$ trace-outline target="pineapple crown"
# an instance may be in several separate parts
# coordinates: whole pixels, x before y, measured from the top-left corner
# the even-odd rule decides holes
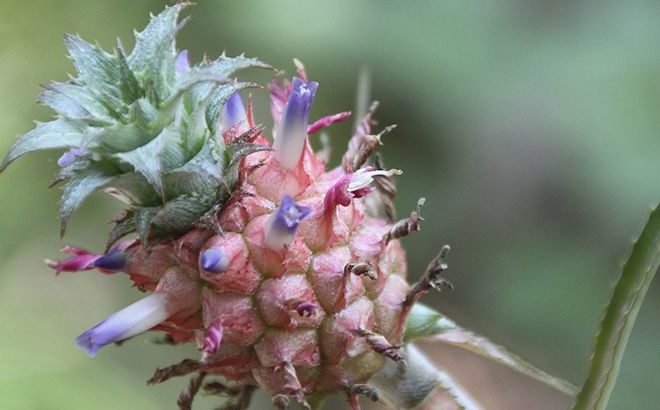
[[[116,49],[109,53],[75,35],[67,35],[64,39],[77,74],[65,82],[47,84],[37,100],[53,109],[58,114],[52,121],[41,123],[16,141],[0,165],[0,172],[18,157],[38,150],[67,149],[58,161],[59,169],[51,185],[64,183],[59,213],[62,236],[72,213],[93,193],[101,190],[127,203],[129,208],[118,218],[108,240],[108,246],[128,233],[136,232],[144,240],[151,236],[167,236],[182,233],[206,214],[221,207],[231,193],[238,177],[238,164],[243,156],[266,147],[249,143],[246,139],[236,138],[226,143],[221,134],[233,125],[235,130],[246,131],[246,116],[238,91],[258,84],[233,80],[236,71],[252,67],[266,68],[270,66],[254,58],[221,56],[213,61],[205,60],[191,68],[186,51],[176,52],[175,36],[187,19],[179,22],[179,13],[189,5],[179,3],[154,16],[142,32],[136,32],[135,48],[128,55],[119,43]]]

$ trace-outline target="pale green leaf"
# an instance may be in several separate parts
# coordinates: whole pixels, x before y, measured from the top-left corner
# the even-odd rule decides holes
[[[196,67],[193,67],[177,79],[173,91],[170,95],[167,100],[162,103],[162,107],[166,108],[170,108],[182,98],[187,92],[200,85],[209,85],[206,83],[217,84],[230,84],[234,83],[224,77],[200,70]],[[242,85],[236,90],[249,87],[256,88],[261,87],[257,84],[248,82],[249,83],[237,83]]]
[[[60,182],[67,179],[74,177],[77,173],[89,167],[92,163],[88,157],[84,156],[85,157],[78,157],[68,164],[60,168],[58,172],[53,176],[49,185],[49,188],[55,186]]]
[[[199,67],[205,70],[211,71],[219,76],[223,76],[230,79],[232,75],[239,71],[249,68],[274,69],[271,65],[265,63],[255,58],[251,58],[241,55],[234,57],[228,57],[224,54],[217,59]]]
[[[131,151],[123,152],[114,155],[114,157],[132,166],[138,172],[143,175],[160,196],[164,198],[165,196],[163,188],[162,175],[165,170],[174,168],[182,163],[184,159],[184,155],[180,144],[181,136],[177,131],[167,128],[166,127],[158,136],[142,146]]]
[[[108,123],[112,120],[104,106],[97,100],[94,94],[89,91],[89,89],[77,84],[71,82],[67,83],[60,83],[54,82],[44,86],[44,89],[38,97],[38,101],[48,106],[62,116],[72,119],[93,122]]]
[[[625,265],[621,276],[615,288],[601,325],[601,329],[597,338],[588,376],[577,398],[574,410],[605,410],[616,381],[624,351],[638,313],[650,285],[655,275],[660,268],[660,206],[657,206],[650,216]]]
[[[148,208],[140,207],[134,209],[134,213],[133,216],[136,230],[139,236],[142,243],[147,244],[151,231],[152,221],[154,217],[160,209],[160,207],[150,207]]]
[[[194,156],[201,147],[203,140],[197,147],[188,147],[187,141],[190,136],[186,134],[179,128],[173,126],[163,130],[157,138],[160,142],[161,148],[158,153],[161,163],[161,167],[163,173],[171,171],[180,167],[194,157]]]
[[[158,118],[159,113],[157,108],[146,99],[144,98],[139,98],[129,106],[129,120],[137,123],[146,128],[152,125]]]
[[[133,151],[153,140],[158,134],[158,130],[152,130],[137,122],[132,122],[127,124],[117,123],[100,129],[94,134],[93,141],[95,146],[110,153],[119,153]]]
[[[222,170],[214,160],[208,142],[203,145],[201,150],[189,161],[182,166],[169,172],[163,177],[166,194],[168,198],[173,198],[187,193],[196,192],[214,192],[222,180]]]
[[[154,58],[156,53],[159,49],[163,48],[163,44],[172,45],[177,29],[177,23],[180,12],[190,4],[180,3],[166,8],[156,16],[152,16],[150,21],[143,31],[136,34],[136,41],[135,46],[128,58],[129,65],[134,72],[146,72],[153,63],[150,60]]]
[[[135,232],[137,230],[134,212],[129,210],[130,211],[125,211],[125,215],[119,220],[115,219],[115,225],[109,234],[106,244],[106,252],[120,239],[129,234]]]
[[[21,156],[34,151],[78,147],[82,145],[84,138],[82,129],[72,122],[65,119],[59,119],[45,123],[39,123],[36,128],[19,138],[12,146],[0,165],[0,172],[4,170],[10,163]]]
[[[447,331],[456,329],[457,325],[440,313],[429,307],[420,303],[416,303],[412,308],[410,313],[406,321],[404,335],[404,343],[421,337],[431,336]]]
[[[139,206],[146,207],[160,205],[162,202],[160,197],[154,188],[144,176],[137,172],[130,172],[118,176],[109,181],[103,188],[106,193],[132,206]]]
[[[443,315],[423,305],[416,304],[406,322],[405,338],[409,340],[422,337],[424,341],[437,342],[457,347],[466,350],[503,365],[546,384],[568,395],[573,395],[577,394],[577,388],[569,382],[553,376],[549,374],[482,336],[476,334],[457,325]]]
[[[60,204],[60,209],[59,214],[61,226],[60,232],[63,237],[69,219],[71,215],[84,201],[87,197],[110,181],[113,177],[107,175],[99,169],[93,168],[82,170],[76,175],[70,179],[64,187],[63,193]]]
[[[195,222],[211,208],[215,202],[216,196],[207,194],[185,194],[166,203],[152,219],[152,227],[156,234],[161,234],[182,233],[188,230],[193,223]]]
[[[188,4],[179,3],[173,6],[168,7],[161,13],[151,18],[150,22],[142,32],[136,33],[136,44],[131,54],[128,58],[128,64],[132,71],[136,73],[141,80],[147,96],[151,100],[158,103],[169,94],[169,85],[173,82],[175,75],[175,61],[176,57],[175,36],[180,27],[177,22],[180,13]]]
[[[140,86],[138,81],[130,67],[126,58],[121,50],[118,50],[119,73],[120,77],[119,84],[119,89],[121,93],[122,99],[125,103],[130,104],[139,98],[143,97],[144,93]]]
[[[253,88],[258,85],[253,83],[236,82],[228,84],[225,84],[217,88],[210,98],[206,111],[206,123],[209,130],[215,135],[217,132],[217,126],[221,118],[224,106],[229,99],[237,92],[246,88]]]
[[[78,74],[78,80],[90,88],[97,91],[104,104],[119,112],[120,101],[120,93],[117,86],[120,81],[119,63],[116,56],[108,53],[96,46],[86,42],[80,37],[76,35],[65,35],[65,42],[72,61]]]

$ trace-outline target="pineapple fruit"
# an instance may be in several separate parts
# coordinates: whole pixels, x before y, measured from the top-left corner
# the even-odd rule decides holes
[[[420,228],[419,208],[398,222],[394,222],[395,169],[387,170],[369,157],[380,144],[380,134],[372,135],[374,107],[359,121],[340,166],[329,170],[322,153],[313,152],[307,136],[351,115],[347,112],[324,117],[310,125],[309,114],[319,84],[310,80],[299,61],[293,81],[275,79],[269,85],[274,126],[272,145],[261,127],[255,125],[250,101],[246,109],[240,91],[258,85],[233,79],[238,71],[249,68],[272,69],[255,58],[223,56],[191,66],[186,51],[177,52],[174,37],[182,25],[178,17],[185,4],[177,4],[156,15],[138,36],[130,55],[119,45],[111,54],[73,35],[65,39],[77,76],[66,82],[46,85],[38,100],[58,113],[54,120],[39,124],[15,143],[0,166],[0,171],[19,156],[38,150],[64,149],[53,184],[64,183],[59,215],[63,234],[71,214],[94,192],[102,191],[126,203],[127,209],[115,218],[104,254],[67,246],[62,250],[72,256],[60,261],[46,261],[57,272],[97,269],[105,273],[125,272],[147,296],[82,333],[75,342],[92,357],[103,347],[150,330],[164,332],[171,343],[195,343],[202,355],[156,371],[150,382],[155,384],[186,373],[194,375],[179,401],[180,408],[190,408],[194,396],[209,377],[220,376],[223,382],[206,382],[205,390],[231,397],[227,408],[245,409],[256,387],[272,393],[274,407],[286,409],[293,400],[308,408],[330,393],[345,392],[353,409],[360,409],[358,394],[377,400],[378,392],[367,383],[388,363],[403,375],[406,371],[405,352],[400,348],[405,339],[449,329],[436,324],[440,315],[414,303],[429,289],[448,284],[438,276],[445,270],[446,246],[418,282],[411,286],[406,280],[406,259],[398,239]]]

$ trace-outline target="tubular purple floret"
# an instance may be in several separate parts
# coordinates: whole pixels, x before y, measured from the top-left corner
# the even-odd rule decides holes
[[[295,234],[300,222],[311,214],[311,207],[298,205],[289,195],[284,195],[282,199],[280,207],[271,215],[266,223],[265,234],[266,245],[271,249],[276,251],[280,251],[286,246],[293,242],[295,238]]]
[[[239,92],[235,92],[226,102],[224,107],[221,119],[222,131],[225,132],[235,127],[238,135],[242,132],[247,131],[248,127],[246,111],[241,97]]]
[[[282,166],[289,169],[293,169],[298,164],[301,157],[305,141],[307,137],[307,130],[311,108],[318,85],[318,83],[313,81],[307,82],[294,76],[292,86],[282,118],[276,131],[274,146],[275,156]]]
[[[188,55],[188,51],[186,50],[181,50],[178,55],[176,59],[175,66],[175,71],[180,74],[186,71],[190,68],[190,65]]]
[[[209,355],[216,353],[222,341],[224,329],[220,321],[214,321],[207,329],[204,335],[204,341],[202,349],[201,349],[204,354]]]
[[[73,163],[77,159],[86,155],[90,152],[82,148],[72,148],[64,153],[57,161],[59,167],[63,168]]]
[[[100,349],[108,344],[124,340],[144,332],[150,329],[164,321],[170,316],[166,296],[161,293],[154,293],[137,302],[111,315],[106,319],[99,323],[76,338],[76,345],[85,350],[90,357],[94,357]]]

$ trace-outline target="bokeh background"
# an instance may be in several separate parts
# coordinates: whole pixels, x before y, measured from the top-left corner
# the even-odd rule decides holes
[[[312,117],[353,108],[357,73],[363,65],[373,72],[373,97],[381,101],[381,124],[398,123],[397,131],[385,137],[385,164],[406,170],[399,180],[398,213],[405,215],[422,195],[427,197],[424,231],[405,240],[412,277],[418,275],[444,242],[452,245],[449,275],[457,290],[426,299],[458,322],[506,346],[544,368],[577,384],[582,382],[594,335],[621,265],[652,206],[660,199],[660,3],[656,1],[375,1],[199,1],[178,40],[193,56],[247,53],[291,72],[291,57],[299,57],[320,86]],[[0,176],[0,409],[172,409],[185,380],[147,388],[144,382],[155,368],[195,354],[191,349],[151,345],[152,336],[141,337],[120,348],[108,348],[92,361],[73,346],[73,337],[99,320],[140,297],[125,278],[86,273],[54,277],[41,258],[58,256],[57,189],[46,190],[58,154],[52,153],[22,159]],[[16,137],[30,129],[34,120],[47,120],[52,113],[33,102],[41,83],[64,79],[73,68],[65,56],[63,33],[77,33],[109,49],[118,34],[127,46],[132,42],[132,29],[145,26],[148,14],[163,9],[163,1],[1,0],[0,5],[0,152],[5,152]],[[660,402],[660,281],[654,281],[632,335],[610,409],[657,409]],[[471,357],[432,349],[433,356],[449,367],[489,409],[567,409],[571,401],[535,383]],[[89,201],[73,219],[65,242],[100,250],[108,228],[103,224],[118,208],[100,195]],[[351,124],[331,128],[335,162],[345,147]],[[265,119],[267,92],[256,90],[257,112]],[[243,76],[266,82],[264,74],[247,73]],[[211,408],[213,402],[202,398],[197,408]],[[254,408],[267,408],[265,397],[259,397]]]

